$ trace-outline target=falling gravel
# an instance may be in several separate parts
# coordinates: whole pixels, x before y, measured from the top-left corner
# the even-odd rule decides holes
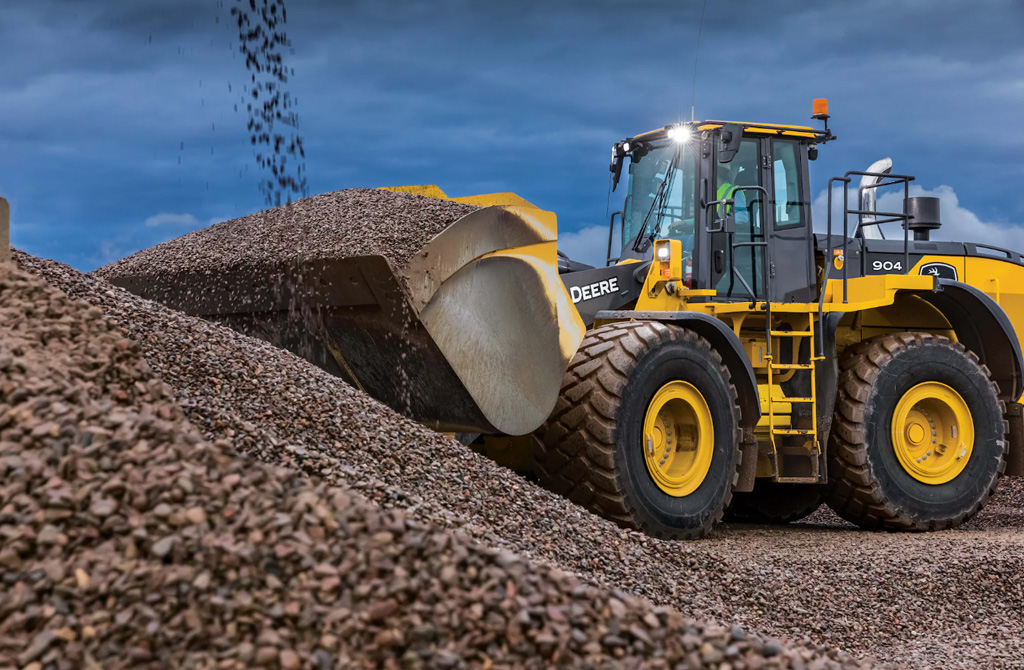
[[[459,445],[410,422],[295,356],[211,323],[178,314],[58,264],[17,255],[21,264],[73,295],[100,306],[140,343],[149,365],[171,386],[190,419],[211,440],[230,439],[237,449],[262,461],[286,464],[357,491],[386,509],[403,510],[412,518],[462,532],[486,544],[514,551],[609,587],[617,587],[679,610],[687,616],[743,625],[762,634],[794,642],[807,638],[866,657],[918,667],[1014,667],[1024,653],[1024,560],[1021,556],[1024,523],[1019,508],[987,523],[985,510],[976,519],[979,529],[920,534],[887,534],[856,531],[843,524],[793,526],[787,529],[722,527],[707,541],[680,544],[660,541],[621,529],[545,491]]]
[[[286,63],[292,45],[286,33],[287,11],[283,0],[238,0],[230,9],[230,14],[238,29],[238,50],[245,58],[245,67],[250,76],[250,84],[244,88],[244,101],[248,115],[247,128],[258,166],[263,170],[259,188],[268,205],[282,205],[282,195],[288,201],[295,194],[306,195],[305,156],[294,99],[287,84],[295,70]]]
[[[186,419],[168,386],[158,379],[142,352],[102,310],[70,299],[35,276],[0,267],[0,617],[0,667],[45,668],[382,668],[542,668],[554,665],[590,668],[867,668],[836,651],[809,645],[784,646],[747,633],[741,626],[719,627],[685,619],[676,611],[620,591],[599,588],[565,572],[414,519],[407,510],[383,510],[352,493],[285,469],[239,457],[228,441],[208,442]]]
[[[106,279],[142,275],[156,278],[184,273],[202,274],[230,270],[274,270],[290,263],[368,255],[384,255],[396,269],[402,268],[423,245],[453,222],[480,208],[470,205],[381,189],[347,189],[313,196],[289,204],[210,226],[144,250],[96,270],[95,274]]]

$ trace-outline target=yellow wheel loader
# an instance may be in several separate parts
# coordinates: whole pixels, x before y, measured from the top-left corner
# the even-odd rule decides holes
[[[187,312],[213,318],[297,352],[398,410],[436,429],[461,434],[479,450],[533,471],[541,483],[594,512],[660,538],[693,538],[704,534],[724,515],[739,521],[788,522],[810,513],[824,500],[841,516],[865,528],[921,530],[954,527],[981,509],[1003,475],[1024,476],[1023,365],[1017,325],[1024,329],[1024,261],[1019,253],[982,244],[930,240],[940,221],[937,199],[909,196],[911,176],[895,174],[886,162],[830,180],[826,233],[813,233],[808,165],[831,135],[825,101],[815,101],[815,116],[825,127],[708,121],[672,125],[615,143],[610,167],[615,185],[627,174],[625,209],[610,221],[609,256],[616,230],[623,250],[603,268],[578,264],[558,252],[555,216],[510,193],[460,199],[482,207],[436,235],[402,269],[375,255],[291,264],[264,278],[241,274],[121,277],[116,283]],[[901,190],[904,205],[893,212],[877,211],[878,189]],[[832,192],[842,190],[841,219],[832,220]],[[439,188],[411,191],[445,199]]]

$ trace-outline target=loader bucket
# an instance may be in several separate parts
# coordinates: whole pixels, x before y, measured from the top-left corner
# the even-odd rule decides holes
[[[557,273],[555,216],[508,193],[461,199],[483,207],[455,221],[430,240],[399,270],[381,255],[309,260],[285,265],[255,275],[251,269],[229,269],[218,272],[152,276],[138,275],[111,278],[112,283],[186,313],[209,318],[297,353],[400,412],[438,430],[523,435],[539,427],[554,408],[562,377],[586,330]]]

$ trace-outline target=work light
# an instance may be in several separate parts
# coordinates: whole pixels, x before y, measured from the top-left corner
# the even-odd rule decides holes
[[[680,125],[682,126],[674,126],[669,128],[667,132],[669,139],[678,144],[685,144],[691,139],[692,133],[690,126]]]

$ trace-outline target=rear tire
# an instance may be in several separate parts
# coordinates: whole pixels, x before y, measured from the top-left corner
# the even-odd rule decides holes
[[[1003,405],[987,370],[973,353],[943,337],[925,333],[901,333],[867,340],[851,348],[841,360],[838,398],[829,449],[829,506],[844,519],[868,529],[935,530],[958,526],[980,510],[995,490],[1006,463],[1007,445]],[[907,409],[907,404],[932,387],[941,389],[955,409],[943,410],[941,404],[928,399]],[[956,429],[944,428],[940,415],[944,411],[966,417]],[[905,418],[919,407],[923,408],[917,426]],[[915,441],[929,452],[909,453]]]
[[[797,521],[808,516],[817,510],[825,499],[822,485],[806,484],[780,483],[763,478],[756,480],[753,491],[734,493],[732,500],[723,517],[728,522],[781,525]]]
[[[624,322],[597,328],[587,334],[564,377],[557,406],[534,440],[535,471],[541,484],[576,503],[615,522],[664,539],[692,539],[706,534],[721,517],[738,476],[740,414],[729,372],[707,340],[686,329],[655,322]],[[669,494],[648,465],[653,449],[645,441],[645,420],[649,425],[649,406],[676,384],[696,398],[711,431],[693,429],[694,444],[705,444],[692,452],[710,457],[689,481],[690,493],[682,476],[678,495]],[[683,455],[684,431],[676,430],[679,447],[674,453]]]

